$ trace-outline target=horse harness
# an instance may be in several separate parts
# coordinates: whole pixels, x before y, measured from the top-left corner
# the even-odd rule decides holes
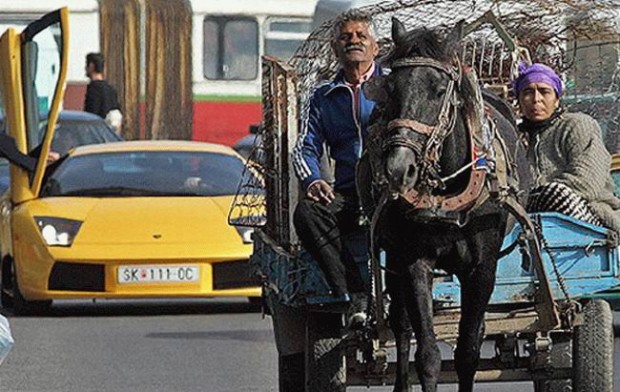
[[[428,125],[410,118],[397,118],[389,121],[382,131],[389,133],[396,128],[409,128],[422,137],[414,141],[397,134],[390,135],[383,140],[380,146],[382,154],[395,147],[406,147],[412,149],[419,158],[420,172],[419,186],[400,196],[411,206],[409,213],[411,217],[427,221],[445,221],[462,226],[466,224],[469,212],[481,205],[492,195],[496,196],[502,194],[501,190],[509,189],[510,163],[511,157],[484,104],[476,76],[473,70],[463,70],[457,58],[454,67],[430,58],[420,57],[411,57],[395,60],[390,68],[419,67],[432,67],[448,75],[450,77],[436,125]],[[471,162],[461,168],[449,176],[441,177],[439,173],[439,163],[443,142],[454,129],[458,112],[462,105],[456,90],[463,83],[469,83],[475,92],[474,113],[465,113],[465,119],[471,147]],[[445,182],[469,170],[469,176],[466,187],[459,194],[447,196],[433,194],[432,191],[445,188]],[[385,182],[384,177],[373,181],[380,184]]]
[[[431,222],[454,224],[460,227],[467,225],[469,214],[490,198],[495,201],[518,221],[524,232],[522,247],[527,247],[534,262],[534,268],[539,277],[546,277],[539,241],[541,234],[537,233],[527,213],[518,200],[518,175],[513,169],[514,159],[500,133],[496,129],[489,111],[485,106],[475,72],[471,70],[463,72],[458,59],[453,69],[434,59],[416,57],[396,60],[391,68],[423,66],[433,67],[449,75],[450,80],[436,125],[431,126],[412,119],[397,118],[388,122],[380,121],[375,124],[377,133],[389,132],[396,128],[405,127],[426,138],[426,142],[412,141],[400,135],[390,135],[373,149],[369,144],[368,158],[373,175],[371,191],[377,198],[370,224],[371,254],[371,298],[379,298],[379,293],[375,292],[378,286],[374,283],[380,267],[378,262],[377,229],[384,208],[392,197],[388,192],[383,171],[376,168],[379,155],[396,146],[411,148],[420,159],[422,168],[422,190],[413,189],[400,196],[410,207],[406,214],[413,219]],[[447,177],[441,178],[438,171],[443,141],[454,129],[458,111],[462,104],[457,97],[455,85],[468,82],[474,93],[474,110],[464,115],[471,146],[471,162]],[[542,324],[551,330],[561,323],[558,308],[549,304],[554,304],[548,279],[541,279],[537,295],[544,299],[538,304]],[[469,170],[468,184],[461,193],[453,196],[432,195],[432,191],[439,188],[444,182]],[[572,309],[570,305],[562,311],[570,316]],[[370,301],[371,305],[377,301]]]

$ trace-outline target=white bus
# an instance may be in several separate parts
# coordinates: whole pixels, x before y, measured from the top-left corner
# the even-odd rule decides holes
[[[261,122],[261,110],[260,97],[261,73],[260,64],[262,55],[269,54],[285,59],[291,56],[299,45],[310,33],[316,0],[190,0],[191,12],[191,43],[179,42],[179,46],[189,44],[192,60],[193,126],[192,139],[231,144],[247,134],[250,126]],[[103,18],[101,12],[106,4],[105,0],[30,0],[26,1],[0,0],[0,34],[7,26],[23,26],[46,13],[67,5],[70,12],[70,41],[67,89],[63,105],[65,109],[82,110],[85,90],[88,80],[85,75],[85,55],[90,52],[99,52],[103,49],[101,22]],[[144,96],[145,74],[145,31],[148,27],[143,1],[135,0],[126,0],[135,3],[140,10],[139,31],[135,39],[139,40],[141,61],[138,62],[141,91],[137,92],[141,97],[139,106],[136,110],[143,112],[145,103],[149,98]],[[126,75],[115,75],[114,80],[126,80]],[[168,67],[165,72],[175,72],[174,67]],[[108,64],[118,59],[106,58]]]

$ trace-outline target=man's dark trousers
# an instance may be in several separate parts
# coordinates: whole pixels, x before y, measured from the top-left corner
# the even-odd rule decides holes
[[[305,198],[299,202],[294,214],[294,224],[298,235],[304,247],[318,263],[333,291],[333,295],[339,296],[349,293],[365,292],[365,288],[359,269],[349,251],[343,245],[342,236],[364,229],[360,224],[360,209],[357,194],[353,192],[344,193],[337,193],[334,201],[327,205]]]

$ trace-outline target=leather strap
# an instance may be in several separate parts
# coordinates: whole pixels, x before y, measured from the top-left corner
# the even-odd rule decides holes
[[[431,126],[420,122],[416,120],[403,118],[397,118],[390,121],[387,126],[387,130],[390,131],[393,129],[402,127],[403,128],[409,128],[416,132],[429,136],[432,135],[436,128],[435,126]]]
[[[480,196],[485,185],[486,175],[486,170],[481,169],[479,170],[471,170],[471,172],[467,186],[460,194],[448,197],[442,196],[435,196],[427,193],[420,195],[417,191],[413,189],[407,192],[403,197],[415,210],[420,209],[426,209],[437,208],[449,211],[463,211],[468,209],[474,205],[476,201]]]

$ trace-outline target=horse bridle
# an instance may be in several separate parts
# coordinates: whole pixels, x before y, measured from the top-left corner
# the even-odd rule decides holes
[[[456,121],[457,113],[460,103],[457,96],[455,87],[460,84],[462,77],[462,72],[459,60],[455,59],[455,65],[451,66],[437,60],[425,57],[409,57],[396,60],[391,64],[391,69],[413,67],[432,67],[449,76],[449,80],[442,104],[437,123],[433,125],[425,124],[417,120],[408,118],[396,118],[388,122],[386,131],[389,136],[382,142],[382,149],[384,153],[395,147],[403,147],[410,148],[420,160],[419,164],[424,168],[421,178],[427,181],[432,179],[427,177],[438,177],[436,174],[441,153],[441,147],[445,138],[453,131]],[[407,128],[423,136],[424,143],[418,140],[411,140],[401,135],[391,134],[395,128]]]

